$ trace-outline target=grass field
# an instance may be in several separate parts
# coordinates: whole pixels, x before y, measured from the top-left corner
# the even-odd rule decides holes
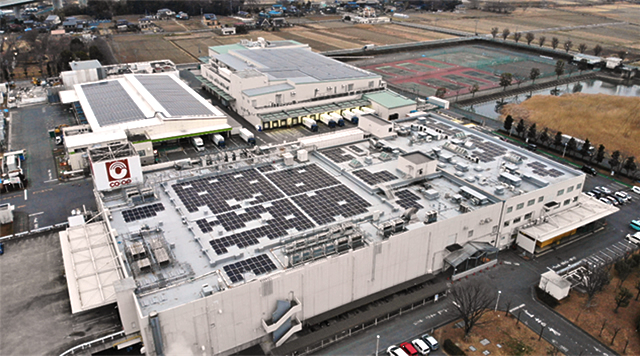
[[[559,97],[551,96],[535,96],[519,104],[509,104],[503,110],[503,116],[510,115],[518,120],[523,117],[527,121],[536,123],[539,130],[546,127],[583,139],[587,138],[595,145],[603,144],[609,152],[617,150],[640,158],[640,146],[637,141],[640,136],[640,97],[627,97],[598,94],[566,94]]]
[[[169,41],[165,39],[163,35],[122,35],[120,36],[113,36],[113,40],[110,42],[115,58],[121,63],[147,61],[162,59],[169,59],[173,61],[177,64],[182,63],[189,63],[197,61],[184,51],[177,47]]]

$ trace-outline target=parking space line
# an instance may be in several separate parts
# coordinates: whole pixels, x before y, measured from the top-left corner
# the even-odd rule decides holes
[[[25,189],[24,192],[24,199],[26,202],[27,198],[27,189]]]

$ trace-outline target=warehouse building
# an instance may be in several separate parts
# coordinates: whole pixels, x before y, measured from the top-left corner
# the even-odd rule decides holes
[[[232,129],[225,114],[199,95],[179,79],[176,72],[167,72],[154,74],[125,74],[103,80],[73,85],[73,90],[62,92],[63,101],[71,104],[79,120],[79,125],[63,129],[65,146],[69,164],[74,172],[89,167],[87,151],[90,147],[132,142],[144,165],[154,162],[154,145],[187,137],[209,135],[217,133],[230,133]]]
[[[89,150],[102,220],[84,223],[76,217],[68,231],[60,234],[69,282],[74,312],[116,302],[126,335],[142,337],[146,354],[230,354],[257,344],[272,354],[292,354],[318,334],[310,330],[302,337],[290,339],[301,330],[411,286],[427,284],[419,294],[434,297],[445,291],[444,283],[432,283],[439,273],[458,278],[496,263],[496,252],[517,243],[531,254],[548,247],[547,236],[565,236],[568,229],[579,229],[618,210],[582,194],[585,174],[430,113],[398,124],[407,127],[412,134],[384,140],[368,139],[370,133],[356,128],[305,138],[296,143],[258,147],[233,161],[213,161],[195,169],[142,174],[135,150],[130,146]],[[74,240],[83,236],[103,251],[90,254],[72,251]],[[104,272],[91,270],[90,255],[111,261]],[[349,318],[331,326],[331,332],[342,333],[341,325],[350,323]],[[357,317],[375,319],[375,307]],[[545,232],[539,241],[531,228]],[[580,228],[569,216],[581,216]]]
[[[384,108],[382,118],[397,118],[416,108],[415,102],[388,91],[381,76],[338,61],[313,52],[309,46],[295,41],[269,41],[259,38],[257,42],[245,40],[238,44],[210,47],[207,63],[202,64],[200,79],[207,90],[220,99],[223,104],[231,108],[259,129],[270,129],[301,124],[305,118],[319,121],[323,114],[335,114],[342,115],[345,110],[371,107],[373,100],[377,106]],[[393,104],[391,108],[385,107],[387,103]],[[366,96],[374,93],[377,94],[370,98]]]

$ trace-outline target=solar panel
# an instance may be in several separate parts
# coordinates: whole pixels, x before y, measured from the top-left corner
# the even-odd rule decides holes
[[[140,120],[146,118],[144,114],[122,86],[119,81],[115,80],[107,81],[80,85],[82,90],[89,103],[91,110],[94,114],[100,126],[104,126]]]
[[[164,211],[165,209],[162,203],[158,203],[150,205],[144,206],[122,211],[122,215],[126,223],[148,218],[156,216],[158,211]]]
[[[136,75],[135,77],[171,116],[186,116],[209,115],[215,114],[210,109],[198,100],[188,91],[178,83],[170,76],[166,75]]]
[[[340,184],[339,181],[325,171],[314,164],[310,164],[305,166],[292,168],[269,173],[264,173],[266,177],[286,194],[291,196],[326,187]]]
[[[353,171],[353,174],[362,180],[369,185],[372,186],[377,184],[394,180],[399,178],[389,172],[385,170],[373,173],[365,169],[361,169],[359,170]]]
[[[216,254],[220,255],[228,252],[227,247],[234,246],[241,248],[258,244],[260,238],[267,238],[271,240],[288,235],[287,230],[295,229],[300,232],[313,228],[314,224],[305,216],[287,199],[282,199],[271,202],[269,207],[259,206],[271,215],[270,219],[266,220],[262,226],[244,231],[217,239],[211,240],[210,244]]]
[[[244,273],[251,271],[256,275],[261,275],[277,269],[276,265],[273,262],[266,254],[255,256],[223,267],[224,271],[230,279],[232,283],[235,283],[244,280]]]
[[[222,175],[201,177],[174,184],[172,187],[186,208],[190,212],[197,212],[199,207],[207,206],[214,214],[218,214],[240,208],[240,202],[247,201],[253,205],[272,200],[282,198],[282,193],[274,186],[260,173],[256,170],[252,169],[242,171],[223,174]]]
[[[359,147],[355,145],[351,145],[347,147],[358,154],[364,153],[365,151]]]
[[[325,150],[321,151],[321,153],[331,160],[336,163],[340,163],[350,161],[355,158],[354,156],[346,152],[340,148],[332,148]]]
[[[420,197],[406,189],[394,193],[397,198],[396,203],[405,209],[412,208],[410,207],[415,207],[422,210],[423,206],[416,201],[420,200]]]
[[[317,224],[322,225],[334,222],[336,221],[335,217],[340,216],[347,218],[367,212],[370,204],[347,187],[342,184],[337,186],[315,191],[313,195],[303,194],[292,197],[292,200],[306,212]]]

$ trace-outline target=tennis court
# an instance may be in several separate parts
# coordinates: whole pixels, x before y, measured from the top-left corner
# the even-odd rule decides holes
[[[532,68],[540,69],[541,77],[554,76],[555,59],[517,52],[513,50],[478,44],[474,45],[470,44],[444,48],[424,50],[378,56],[372,60],[362,61],[362,65],[354,64],[364,69],[381,74],[386,81],[392,86],[396,86],[420,96],[426,96],[433,95],[438,88],[446,88],[448,97],[468,92],[476,84],[483,90],[499,86],[499,78],[502,73],[509,73],[522,78],[527,78]]]

